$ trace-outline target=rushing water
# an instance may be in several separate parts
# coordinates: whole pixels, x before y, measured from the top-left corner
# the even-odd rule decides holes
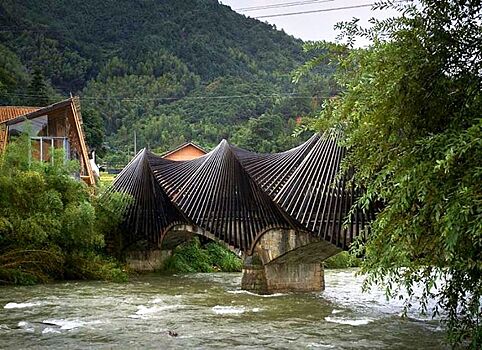
[[[90,348],[109,349],[113,348],[190,349],[232,348],[243,349],[297,349],[301,348],[364,349],[443,349],[444,332],[436,321],[413,314],[407,318],[400,318],[401,304],[397,302],[387,302],[382,292],[361,293],[361,278],[354,275],[355,270],[327,270],[326,279],[327,290],[320,294],[285,294],[269,296],[260,296],[239,290],[241,274],[203,274],[168,276],[144,276],[125,284],[98,282],[74,282],[28,287],[0,287],[0,349],[65,348],[71,349]]]

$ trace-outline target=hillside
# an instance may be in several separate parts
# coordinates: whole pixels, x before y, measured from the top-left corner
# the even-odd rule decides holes
[[[329,72],[319,71],[320,75],[298,86],[290,84],[290,72],[307,59],[302,50],[302,42],[264,23],[242,16],[213,0],[164,1],[160,0],[109,0],[101,1],[69,0],[3,0],[0,7],[0,104],[34,104],[45,95],[51,101],[73,93],[81,95],[89,145],[105,152],[106,158],[123,162],[132,154],[132,136],[135,129],[138,135],[138,148],[147,146],[161,152],[186,140],[192,140],[210,148],[223,137],[243,146],[260,151],[280,150],[301,142],[290,137],[296,115],[312,113],[320,103],[316,96],[323,97],[332,93],[329,88]]]

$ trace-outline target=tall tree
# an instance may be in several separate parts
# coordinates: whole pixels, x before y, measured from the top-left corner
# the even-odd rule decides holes
[[[45,106],[49,104],[49,98],[47,90],[47,85],[44,77],[38,67],[33,73],[32,80],[27,89],[27,93],[26,104],[33,106]]]
[[[430,297],[437,299],[436,313],[440,312],[447,325],[450,342],[480,350],[482,343],[482,105],[482,30],[482,3],[475,0],[419,0],[417,5],[390,1],[379,4],[376,8],[395,7],[401,11],[401,17],[375,22],[371,29],[361,29],[355,21],[338,25],[344,32],[350,44],[357,35],[372,39],[373,45],[366,49],[354,49],[348,45],[312,44],[314,48],[329,48],[335,57],[338,67],[337,78],[343,92],[327,104],[318,121],[318,128],[336,126],[344,129],[348,151],[344,166],[355,169],[354,183],[367,191],[357,204],[365,207],[374,202],[383,203],[383,208],[378,214],[366,242],[360,242],[357,252],[365,255],[362,271],[368,274],[366,285],[378,284],[386,286],[389,296],[396,297],[408,291],[407,307],[415,297],[414,286],[420,283],[424,288],[419,300],[424,310]],[[318,56],[298,70],[298,77],[320,62],[331,61],[328,56]]]

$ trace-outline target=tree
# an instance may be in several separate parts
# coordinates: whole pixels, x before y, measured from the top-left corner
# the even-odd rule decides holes
[[[103,151],[104,133],[104,128],[102,117],[99,111],[95,109],[87,107],[83,112],[83,118],[85,130],[85,135],[87,143],[90,149],[96,151],[98,155],[102,155]]]
[[[27,89],[27,93],[28,95],[26,104],[33,106],[45,106],[49,104],[49,96],[47,90],[47,85],[44,77],[39,69],[34,69],[32,80]]]
[[[0,43],[0,104],[5,105],[15,105],[18,101],[17,95],[20,89],[25,88],[29,79],[25,68],[16,54]]]
[[[126,276],[113,260],[107,258],[103,255],[104,245],[104,237],[113,233],[123,214],[122,203],[130,198],[118,193],[113,193],[108,200],[94,196],[91,189],[82,182],[73,178],[72,174],[78,171],[79,164],[73,161],[65,162],[64,153],[55,150],[52,155],[54,162],[41,162],[29,157],[30,139],[26,134],[7,144],[6,150],[0,157],[0,284],[30,284],[58,279],[93,279],[124,280]]]
[[[482,72],[481,33],[482,6],[480,1],[420,0],[417,5],[389,1],[378,4],[374,8],[395,7],[401,11],[400,17],[380,21],[374,20],[372,29],[359,28],[356,20],[338,25],[348,40],[348,45],[321,43],[309,44],[307,48],[327,49],[333,54],[315,57],[297,71],[297,78],[319,63],[336,62],[338,82],[343,92],[327,103],[317,122],[317,128],[338,127],[344,130],[348,152],[343,168],[353,167],[355,184],[365,189],[365,194],[356,204],[365,207],[376,202],[383,204],[365,242],[360,241],[354,251],[365,256],[361,271],[367,274],[366,287],[376,284],[385,286],[389,296],[396,297],[404,288],[408,293],[407,308],[415,297],[413,286],[420,283],[424,288],[420,299],[422,310],[426,310],[428,298],[437,299],[436,313],[440,313],[447,324],[449,339],[453,345],[470,345],[473,349],[482,347],[482,118]],[[371,39],[374,43],[366,49],[354,49],[350,44],[357,35]]]

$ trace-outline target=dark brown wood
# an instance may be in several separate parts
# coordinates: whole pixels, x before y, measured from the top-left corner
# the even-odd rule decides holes
[[[330,131],[322,135],[317,134],[300,146],[285,152],[273,154],[258,154],[232,146],[224,140],[213,150],[204,156],[188,161],[175,161],[164,159],[145,150],[141,151],[117,177],[111,190],[130,194],[134,201],[126,205],[126,213],[123,225],[127,236],[127,241],[146,240],[153,246],[159,246],[165,234],[174,223],[184,223],[197,226],[222,241],[242,251],[249,253],[259,236],[271,228],[289,228],[306,231],[343,249],[348,249],[353,240],[362,232],[367,221],[372,218],[373,213],[366,213],[357,208],[350,212],[360,192],[349,181],[350,176],[340,176],[340,166],[346,150],[339,145],[340,132]]]

